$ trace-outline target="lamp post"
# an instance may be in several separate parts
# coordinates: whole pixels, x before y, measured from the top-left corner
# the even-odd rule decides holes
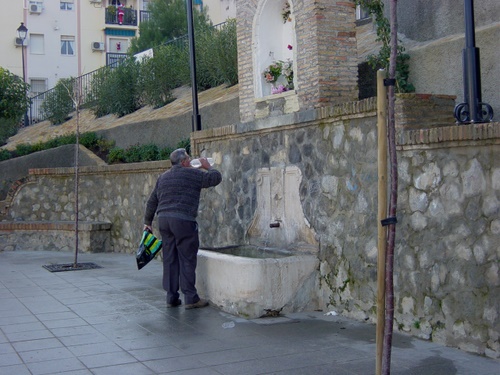
[[[464,95],[465,102],[455,106],[454,115],[458,123],[482,123],[492,121],[493,117],[493,109],[489,104],[482,102],[481,91],[480,61],[479,48],[476,48],[475,39],[474,12],[473,0],[464,0],[465,28],[465,39],[466,45],[462,55],[463,67]]]
[[[26,83],[25,65],[24,48],[24,42],[27,36],[27,32],[28,30],[22,21],[21,24],[18,28],[17,31],[18,37],[21,41],[22,55],[22,64],[23,82]],[[25,111],[24,118],[24,126],[30,125],[28,123],[28,117],[26,112]]]
[[[186,0],[187,12],[188,34],[189,41],[190,63],[191,80],[192,90],[192,101],[193,105],[192,124],[192,132],[201,130],[201,117],[199,113],[198,102],[197,86],[196,69],[195,46],[194,34],[193,15],[193,9],[192,0]]]

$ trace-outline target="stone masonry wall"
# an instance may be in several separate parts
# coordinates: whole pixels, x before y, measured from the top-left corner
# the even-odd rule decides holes
[[[146,201],[154,187],[157,177],[171,166],[169,161],[160,161],[123,165],[116,165],[101,167],[80,167],[79,172],[79,220],[83,222],[111,222],[111,243],[106,247],[108,251],[124,253],[132,253],[136,251],[142,235],[144,210]],[[26,183],[20,186],[8,203],[9,208],[7,220],[33,222],[39,221],[52,222],[74,222],[75,218],[74,209],[74,168],[44,168],[46,169],[32,169]]]
[[[413,125],[398,132],[399,193],[395,264],[395,328],[417,336],[493,357],[500,356],[499,331],[500,280],[498,271],[500,231],[500,159],[496,156],[500,150],[500,123],[481,124],[418,129]],[[211,221],[211,231],[202,231],[204,242],[212,246],[219,246],[247,243],[246,232],[256,208],[256,168],[298,166],[303,176],[300,194],[305,217],[318,235],[321,276],[315,293],[321,304],[356,319],[376,321],[377,228],[376,223],[377,201],[377,136],[373,108],[368,105],[353,111],[346,110],[315,111],[302,114],[310,121],[299,122],[285,115],[280,121],[270,119],[192,134],[193,149],[205,149],[207,154],[215,157],[224,173],[223,183],[210,194],[210,203],[200,212],[202,221]]]
[[[495,156],[500,150],[500,145],[476,145],[468,147],[442,147],[434,149],[415,147],[403,148],[399,154],[399,218],[397,246],[395,252],[397,273],[395,279],[395,288],[398,292],[397,323],[400,329],[472,352],[481,353],[499,357],[499,311],[500,281],[499,277],[500,203],[500,160]]]
[[[377,223],[377,141],[375,100],[360,101],[192,133],[193,155],[202,150],[203,155],[213,157],[224,178],[221,185],[203,192],[199,215],[201,246],[216,247],[248,244],[247,231],[257,210],[256,175],[259,168],[296,166],[301,172],[300,198],[304,215],[316,233],[319,245],[320,277],[312,293],[320,306],[360,320],[376,321]],[[500,280],[498,274],[500,231],[500,123],[491,123],[421,129],[400,130],[398,134],[399,192],[395,263],[395,329],[492,357],[500,356],[499,329]],[[134,253],[140,238],[145,203],[156,179],[169,165],[164,162],[152,162],[125,166],[82,167],[80,188],[81,220],[112,222],[112,247],[115,252]],[[10,220],[73,220],[73,169],[34,170],[27,182],[20,187],[10,206]]]

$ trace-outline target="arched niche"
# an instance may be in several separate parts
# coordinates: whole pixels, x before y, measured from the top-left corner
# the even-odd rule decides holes
[[[266,82],[263,72],[274,62],[279,60],[284,61],[291,60],[294,74],[294,88],[296,89],[297,74],[296,67],[296,51],[295,19],[293,8],[293,2],[290,0],[261,0],[255,16],[253,28],[254,32],[254,64],[256,75],[254,79],[255,95],[257,98],[271,95],[272,84]],[[286,8],[286,4],[290,5],[288,7],[290,14],[288,19],[284,20],[283,13]],[[281,76],[274,85],[287,84],[285,77]]]

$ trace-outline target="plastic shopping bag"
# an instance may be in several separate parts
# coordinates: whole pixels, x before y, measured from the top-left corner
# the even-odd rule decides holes
[[[136,255],[137,266],[139,270],[148,264],[159,252],[162,248],[162,241],[156,238],[152,233],[152,232],[146,229],[144,230],[142,238],[138,249]]]

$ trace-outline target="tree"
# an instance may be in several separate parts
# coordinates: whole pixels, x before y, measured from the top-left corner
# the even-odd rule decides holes
[[[158,46],[163,43],[187,34],[187,19],[186,0],[152,0],[149,5],[150,17],[148,21],[142,22],[139,27],[139,38],[133,38],[131,42],[130,53],[133,54]],[[193,19],[194,26],[197,31],[210,27],[211,23],[205,11],[201,12],[194,8]]]
[[[22,79],[4,68],[0,67],[0,145],[3,145],[9,137],[16,134],[23,115],[27,110],[29,106],[29,98],[26,96],[29,89],[29,85],[22,81]]]
[[[391,27],[390,40],[389,77],[389,81],[394,83],[389,84],[388,89],[388,141],[391,175],[390,199],[388,213],[390,218],[396,218],[397,209],[398,179],[398,166],[396,149],[395,130],[395,90],[397,73],[396,69],[398,49],[397,28],[397,0],[391,0],[390,5],[390,23]],[[396,231],[395,221],[394,219],[388,227],[388,234],[386,250],[385,279],[385,313],[384,336],[384,343],[382,363],[382,373],[385,375],[390,375],[390,370],[394,316],[394,285],[393,281],[394,259],[394,254]]]

